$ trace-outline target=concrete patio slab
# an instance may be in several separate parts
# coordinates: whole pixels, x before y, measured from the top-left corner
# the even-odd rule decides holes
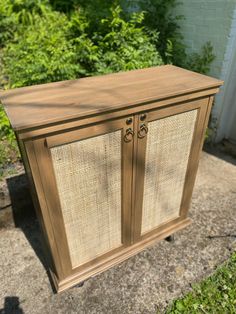
[[[75,287],[57,295],[53,293],[47,272],[44,266],[43,252],[40,242],[40,233],[36,219],[27,219],[17,228],[10,227],[0,229],[0,313],[18,313],[32,314],[37,313],[49,314],[60,313],[103,314],[154,313],[158,311],[164,312],[167,305],[174,299],[191,289],[191,285],[212,273],[216,267],[231,255],[232,251],[236,249],[236,171],[235,160],[222,154],[221,159],[208,153],[202,153],[201,159],[190,212],[193,223],[184,230],[176,234],[174,243],[162,241],[115,267],[101,274],[86,281],[83,287]]]

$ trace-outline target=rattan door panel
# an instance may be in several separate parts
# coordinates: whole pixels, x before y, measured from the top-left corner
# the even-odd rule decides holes
[[[52,229],[60,230],[60,239],[57,234],[56,243],[64,273],[72,274],[84,269],[101,261],[104,255],[106,257],[123,248],[131,241],[131,191],[133,148],[133,139],[131,135],[126,142],[124,137],[127,127],[124,119],[117,119],[92,126],[48,137],[45,141],[39,140],[34,143],[36,153],[42,172],[47,173],[48,178],[42,177],[48,207],[53,219]],[[59,221],[60,225],[55,223],[55,219]],[[64,243],[62,248],[60,244]],[[129,128],[133,127],[132,123]]]
[[[122,245],[121,220],[121,129],[114,132],[51,148],[51,153],[58,191],[65,227],[71,261],[73,268],[91,260],[105,253]]]
[[[133,218],[134,230],[133,235],[134,243],[160,232],[171,225],[177,224],[181,221],[186,218],[186,213],[189,207],[189,202],[196,172],[196,158],[198,158],[198,151],[202,142],[202,125],[206,112],[208,101],[206,98],[178,104],[176,106],[147,111],[138,115],[136,125],[137,138],[135,179],[134,198],[134,218]]]
[[[186,172],[189,158],[194,129],[197,116],[197,109],[178,114],[153,121],[148,124],[149,131],[147,138],[146,154],[145,159],[144,184],[141,234],[146,233],[166,222],[179,217],[180,213],[180,208],[184,185]]]

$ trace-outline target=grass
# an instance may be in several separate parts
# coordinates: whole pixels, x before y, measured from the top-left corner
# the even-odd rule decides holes
[[[192,286],[193,290],[187,294],[187,295],[180,299],[175,300],[167,310],[165,314],[231,314],[236,313],[236,251],[228,261],[218,268],[214,274],[208,278],[204,280],[198,284]]]

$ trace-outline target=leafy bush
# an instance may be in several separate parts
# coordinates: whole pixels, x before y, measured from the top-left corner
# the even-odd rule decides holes
[[[183,17],[173,17],[170,10],[179,3],[175,0],[137,0],[128,2],[123,0],[110,1],[98,0],[74,0],[70,1],[60,0],[5,0],[0,2],[0,87],[11,88],[94,75],[148,67],[165,63],[171,63],[205,73],[208,69],[210,63],[213,59],[212,46],[208,43],[204,46],[201,53],[188,56],[177,21]],[[8,150],[12,148],[12,161],[18,155],[14,138],[14,134],[11,130],[7,119],[2,109],[0,110],[1,157],[7,162],[2,147],[11,155]]]
[[[47,0],[5,0],[0,2],[0,48],[6,45],[22,32],[25,27],[34,23],[34,16],[37,14],[46,15],[49,10],[49,4]]]
[[[80,66],[76,61],[76,50],[71,41],[67,39],[69,30],[67,17],[58,13],[52,13],[46,17],[34,16],[35,23],[29,26],[26,31],[22,33],[19,41],[8,44],[3,52],[3,63],[4,65],[3,74],[8,77],[8,87],[12,88],[54,81],[76,78]]]
[[[101,20],[101,27],[99,32],[95,32],[93,38],[92,38],[95,44],[98,48],[98,58],[95,65],[96,69],[96,73],[108,73],[142,68],[164,64],[159,54],[155,48],[155,42],[157,39],[156,33],[148,36],[140,25],[144,17],[144,13],[132,13],[130,21],[127,22],[121,18],[121,8],[118,6],[112,10],[112,17]]]
[[[14,37],[14,33],[16,32],[17,28],[17,20],[12,11],[12,7],[9,1],[1,1],[0,4],[0,48],[4,46],[4,44]]]
[[[179,21],[185,17],[180,15],[177,16],[173,15],[173,8],[181,4],[178,0],[136,0],[131,2],[131,7],[138,4],[146,13],[143,24],[149,31],[158,31],[158,41],[156,41],[156,47],[165,63],[169,63],[201,73],[208,73],[211,62],[215,59],[212,46],[209,41],[204,45],[202,47],[199,53],[195,53],[191,54],[187,53],[187,48],[183,41],[183,37],[180,31]]]
[[[187,58],[186,67],[186,68],[191,69],[197,72],[202,73],[207,73],[210,69],[210,65],[215,58],[215,56],[213,52],[213,48],[210,42],[208,42],[202,47],[201,52],[201,54],[194,53],[189,56],[189,58]]]
[[[180,4],[175,0],[139,0],[138,2],[141,8],[146,12],[144,21],[144,25],[151,30],[158,30],[159,34],[159,39],[156,45],[157,49],[160,53],[165,63],[173,63],[180,66],[182,65],[182,61],[186,57],[185,46],[183,43],[183,39],[178,22],[184,16],[172,16],[173,8]]]
[[[89,38],[86,32],[89,24],[86,17],[80,12],[74,13],[70,19],[62,13],[55,12],[51,12],[45,16],[34,15],[34,23],[28,27],[26,31],[22,33],[19,41],[9,43],[3,51],[4,76],[8,78],[8,83],[7,87],[13,88],[40,83],[71,79],[78,77],[142,68],[162,64],[162,60],[157,51],[154,44],[157,40],[157,36],[153,34],[148,36],[140,24],[144,17],[144,13],[135,13],[131,15],[130,21],[126,21],[121,18],[121,9],[119,6],[111,9],[111,16],[100,21],[100,29]]]
[[[0,119],[1,123],[0,126],[0,139],[4,140],[5,139],[7,138],[9,141],[10,142],[14,141],[15,138],[13,130],[10,128],[10,124],[8,118],[6,116],[2,106],[0,106]]]
[[[8,119],[6,116],[2,106],[0,106],[0,177],[1,177],[3,170],[7,165],[7,164],[17,161],[20,155],[15,139],[15,136]]]

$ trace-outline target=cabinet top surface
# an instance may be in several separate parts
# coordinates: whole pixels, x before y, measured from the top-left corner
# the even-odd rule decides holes
[[[51,124],[102,113],[107,111],[116,110],[150,101],[156,101],[167,98],[179,96],[184,94],[221,86],[223,81],[170,65],[144,69],[79,79],[38,85],[5,91],[0,91],[0,98],[5,108],[14,130],[22,130]]]

